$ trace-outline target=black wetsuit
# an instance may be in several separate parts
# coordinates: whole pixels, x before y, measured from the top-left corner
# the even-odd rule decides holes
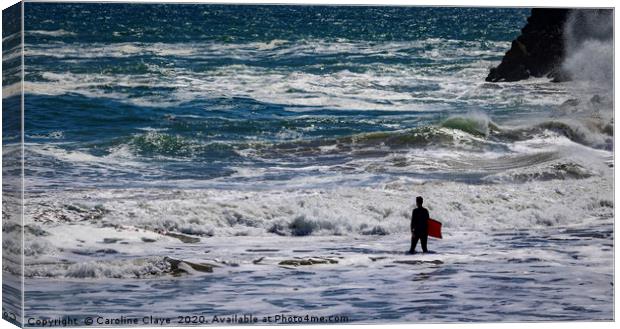
[[[416,246],[419,238],[420,239],[423,252],[427,252],[428,225],[429,213],[427,209],[422,207],[414,209],[412,213],[411,222],[411,228],[412,234],[411,247],[410,251],[411,253],[415,252]]]

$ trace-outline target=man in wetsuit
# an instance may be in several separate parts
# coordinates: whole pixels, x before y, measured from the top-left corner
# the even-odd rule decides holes
[[[411,248],[408,253],[414,254],[415,250],[418,240],[420,240],[423,252],[428,252],[427,246],[428,234],[428,225],[429,213],[427,209],[422,206],[423,202],[423,198],[419,195],[416,199],[416,203],[417,207],[413,210],[411,220],[411,231],[412,233]]]

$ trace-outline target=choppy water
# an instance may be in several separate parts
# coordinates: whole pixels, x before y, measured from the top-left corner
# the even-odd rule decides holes
[[[120,315],[140,319],[151,315],[171,318],[178,323],[177,315],[204,316],[209,324],[213,323],[213,317],[249,314],[259,317],[281,314],[321,316],[347,316],[351,322],[400,323],[410,321],[439,322],[510,321],[608,320],[613,312],[611,273],[593,273],[592,267],[606,266],[612,259],[608,257],[593,258],[592,254],[602,251],[608,256],[613,246],[608,240],[612,233],[612,226],[593,232],[587,229],[501,232],[483,238],[473,233],[452,237],[444,243],[431,242],[430,246],[441,250],[440,254],[429,254],[415,258],[396,251],[408,242],[400,238],[371,237],[363,240],[338,237],[288,239],[267,237],[262,240],[217,241],[217,249],[208,244],[171,252],[175,256],[203,257],[206,250],[239,264],[207,275],[199,275],[187,279],[125,280],[121,283],[104,281],[86,282],[77,280],[60,283],[66,294],[56,295],[57,288],[32,282],[30,297],[39,303],[30,310],[43,317],[75,316],[80,319],[99,316],[112,317]],[[278,261],[297,255],[331,256],[340,261],[338,265],[319,265],[308,268],[283,268],[275,265]],[[261,257],[263,261],[256,265],[250,262]],[[570,276],[564,272],[570,267]]]
[[[530,14],[528,9],[377,7],[268,6],[26,3],[25,50],[25,115],[27,219],[32,240],[27,243],[27,296],[33,300],[26,312],[46,317],[134,312],[238,312],[243,309],[261,313],[300,311],[356,314],[354,321],[373,321],[382,319],[439,321],[608,319],[612,318],[613,145],[612,94],[610,81],[583,80],[557,84],[542,78],[513,83],[492,84],[483,82],[489,68],[498,64]],[[443,221],[447,239],[433,243],[439,253],[420,257],[442,263],[403,264],[407,233],[412,197],[424,194],[432,216]],[[164,255],[182,258],[223,260],[242,264],[206,275],[135,280],[136,273],[158,272]],[[260,255],[274,262],[292,257],[343,256],[338,266],[293,270],[252,264],[254,255],[237,246],[277,250]],[[202,239],[198,245],[188,245],[152,232],[178,232]],[[12,76],[4,76],[3,102],[17,101]],[[300,254],[291,250],[298,245],[313,245]],[[104,242],[103,237],[124,239],[125,244]],[[374,253],[388,258],[377,263],[368,259]],[[2,36],[7,44],[16,36]],[[157,240],[148,245],[141,237]],[[179,306],[170,310],[170,299]],[[212,253],[201,257],[207,247]]]
[[[315,177],[342,174],[338,167],[367,156],[363,146],[340,140],[375,132],[395,132],[436,123],[450,115],[476,110],[504,116],[518,108],[527,112],[544,110],[549,100],[534,100],[526,110],[514,99],[534,88],[507,88],[506,96],[487,102],[495,89],[480,82],[488,67],[498,61],[526,18],[527,10],[361,7],[248,6],[65,5],[28,4],[26,34],[26,103],[29,121],[27,141],[32,144],[31,167],[53,169],[53,174],[41,174],[52,181],[92,184],[128,185],[181,180],[200,181],[222,178],[227,183],[247,180],[245,172],[263,172],[250,181],[287,180],[300,175]],[[314,168],[326,168],[322,174]]]

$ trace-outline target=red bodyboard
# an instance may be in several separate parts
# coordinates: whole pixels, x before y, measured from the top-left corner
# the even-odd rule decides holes
[[[442,239],[442,235],[441,231],[442,223],[433,219],[428,219],[427,224],[428,222],[428,235],[435,238]]]

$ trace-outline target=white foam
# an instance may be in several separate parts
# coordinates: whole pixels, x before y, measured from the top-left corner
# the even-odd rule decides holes
[[[512,104],[516,98],[527,104],[557,104],[564,100],[555,93],[545,92],[547,88],[563,89],[558,85],[552,86],[546,81],[528,81],[498,89],[488,88],[483,79],[492,63],[489,57],[503,54],[505,43],[495,43],[486,50],[479,50],[480,42],[465,42],[453,40],[430,39],[410,42],[381,42],[377,43],[345,41],[305,40],[294,42],[279,41],[239,44],[213,43],[170,44],[156,43],[84,44],[58,44],[26,45],[26,56],[52,56],[62,60],[76,60],[99,58],[123,58],[148,55],[169,57],[172,63],[177,59],[207,60],[225,57],[245,61],[267,60],[277,63],[277,58],[332,56],[345,56],[354,62],[357,57],[378,57],[378,63],[352,64],[357,68],[355,72],[345,69],[323,73],[319,59],[311,71],[292,71],[284,67],[267,68],[248,64],[225,65],[205,71],[191,71],[181,67],[147,65],[147,72],[138,74],[89,74],[44,72],[43,76],[47,81],[26,81],[25,90],[31,93],[53,95],[76,93],[91,97],[112,98],[139,105],[168,106],[199,99],[222,97],[247,97],[263,102],[294,106],[291,110],[311,110],[317,107],[339,109],[424,111],[429,109],[438,110],[448,102],[466,105],[485,104],[491,96],[499,104]],[[151,95],[138,97],[120,91],[110,92],[108,86],[132,88],[161,86],[175,89],[164,97]],[[422,66],[379,63],[387,57],[400,57],[407,58],[412,56],[423,57],[435,61],[437,65]],[[465,64],[453,64],[452,58],[468,58]],[[445,66],[454,66],[455,70],[446,73]],[[425,50],[430,44],[435,49],[431,54]],[[437,85],[436,91],[427,87]]]
[[[561,225],[582,224],[593,217],[589,215],[591,205],[603,200],[613,200],[609,177],[596,175],[590,178],[578,180],[562,180],[561,188],[555,181],[532,182],[520,184],[482,185],[471,185],[447,182],[428,182],[424,184],[400,184],[398,180],[394,180],[383,187],[338,188],[325,190],[313,190],[273,189],[269,191],[244,192],[213,190],[196,190],[168,192],[164,190],[143,190],[139,189],[84,192],[77,195],[70,194],[56,198],[54,204],[74,199],[101,204],[111,212],[105,219],[111,223],[144,227],[154,230],[169,229],[194,234],[235,235],[238,229],[257,228],[252,234],[268,234],[275,231],[285,234],[363,234],[378,226],[387,233],[397,233],[406,229],[413,195],[424,195],[433,216],[444,221],[447,227],[455,226],[483,230],[509,229],[524,226],[547,225],[540,222],[541,218],[561,218]]]
[[[68,31],[61,29],[57,29],[59,30],[27,30],[26,33],[26,37],[29,35],[39,35],[55,37],[59,37],[72,36],[76,35],[76,33]]]
[[[124,168],[128,170],[136,170],[144,167],[143,163],[136,161],[135,157],[127,145],[121,145],[111,149],[109,155],[100,156],[96,156],[81,150],[67,150],[52,143],[41,144],[33,143],[26,143],[25,148],[27,152],[31,152],[35,154],[63,161],[75,166],[82,166],[87,168],[91,168],[95,165],[104,168],[116,170],[120,170]]]
[[[3,99],[22,94],[22,88],[24,84],[20,81],[21,82],[12,83],[14,84],[3,85],[2,91],[2,95]]]

